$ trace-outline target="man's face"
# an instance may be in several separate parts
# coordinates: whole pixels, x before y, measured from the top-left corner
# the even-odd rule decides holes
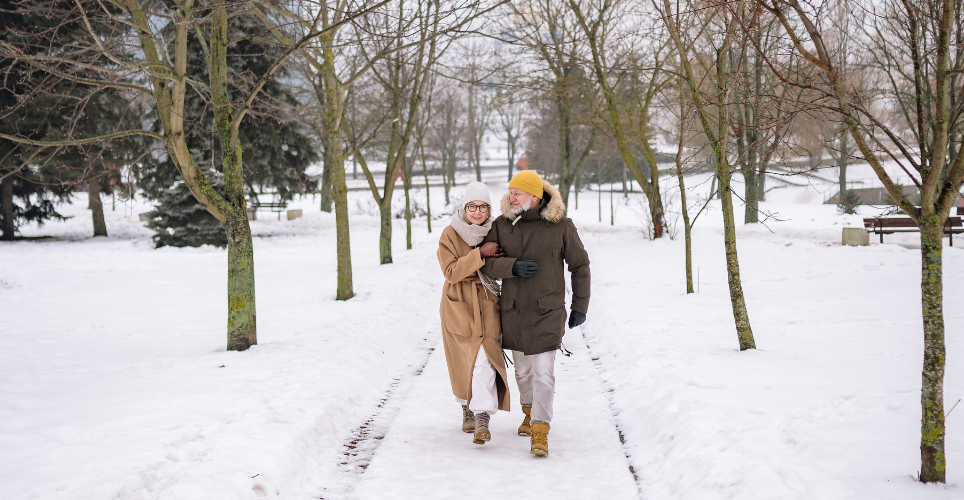
[[[516,188],[509,188],[510,199],[509,197],[511,212],[518,214],[532,207],[533,200],[537,199],[535,196],[523,190]]]

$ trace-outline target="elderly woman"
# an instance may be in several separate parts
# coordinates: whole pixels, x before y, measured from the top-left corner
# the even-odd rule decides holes
[[[509,397],[506,372],[501,343],[501,321],[498,303],[499,283],[479,271],[484,263],[484,258],[502,256],[500,248],[494,242],[479,246],[492,225],[491,204],[488,188],[482,182],[473,182],[466,187],[462,205],[453,217],[451,224],[443,230],[439,242],[438,259],[445,278],[440,310],[444,349],[453,392],[463,409],[462,431],[473,434],[473,443],[483,444],[492,438],[488,428],[489,418],[499,409],[509,411]]]

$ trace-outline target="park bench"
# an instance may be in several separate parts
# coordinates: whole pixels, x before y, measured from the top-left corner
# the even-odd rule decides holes
[[[280,221],[280,214],[287,208],[287,202],[283,201],[275,202],[262,202],[255,200],[249,205],[250,219],[255,219],[254,213],[259,210],[269,210],[278,213],[278,218]]]
[[[880,243],[883,243],[883,235],[901,232],[919,232],[919,226],[909,217],[877,217],[873,218],[864,218],[864,225],[869,231],[880,235]],[[953,234],[958,233],[964,233],[964,225],[960,216],[949,216],[945,222],[944,229],[944,234],[950,236],[950,246],[953,246]]]

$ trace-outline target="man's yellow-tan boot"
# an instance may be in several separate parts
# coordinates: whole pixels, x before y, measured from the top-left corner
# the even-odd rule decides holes
[[[531,435],[530,442],[531,446],[530,453],[537,456],[548,456],[548,439],[549,425],[544,423],[536,422],[531,425],[532,437]]]
[[[522,409],[525,415],[524,421],[523,422],[518,429],[518,434],[521,436],[530,436],[532,431],[531,428],[531,424],[530,420],[531,416],[531,406],[523,406]]]

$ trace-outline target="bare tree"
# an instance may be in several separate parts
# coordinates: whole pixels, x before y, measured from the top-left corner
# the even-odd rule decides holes
[[[586,98],[585,79],[578,52],[580,47],[578,22],[565,3],[555,0],[525,0],[509,4],[501,26],[503,40],[525,47],[530,56],[527,86],[546,96],[553,103],[558,121],[559,188],[562,199],[567,202],[572,185],[579,174],[592,147],[591,143],[577,156],[573,132],[575,127],[586,125],[574,121],[574,113],[579,101]]]
[[[610,0],[567,0],[569,7],[575,15],[591,55],[589,63],[603,97],[608,126],[625,165],[647,195],[654,238],[661,238],[665,230],[662,198],[659,187],[659,172],[655,154],[651,147],[648,127],[651,102],[668,78],[661,69],[667,41],[654,36],[646,43],[632,39],[649,30],[642,25],[626,23],[630,2],[621,3]],[[624,123],[628,123],[648,164],[648,177],[636,161]],[[621,99],[618,90],[620,77],[626,77],[624,83],[629,89],[627,100]],[[614,38],[625,45],[620,49],[613,48]],[[616,31],[620,25],[625,26],[625,33]],[[640,64],[643,57],[649,62]],[[651,60],[643,54],[651,54]]]
[[[828,105],[841,116],[863,159],[867,161],[893,200],[919,226],[921,246],[921,286],[924,351],[922,376],[921,459],[920,481],[925,482],[946,482],[946,470],[943,383],[945,359],[943,303],[942,242],[944,226],[964,180],[964,157],[958,153],[961,139],[961,120],[964,104],[961,81],[964,70],[964,50],[960,1],[905,1],[885,4],[850,2],[847,10],[867,12],[870,18],[860,26],[867,26],[869,49],[879,68],[880,87],[859,86],[836,57],[825,36],[827,31],[822,21],[832,4],[807,4],[792,0],[757,0],[754,4],[776,16],[785,30],[797,53],[810,64],[798,74],[777,73],[783,81],[804,87],[821,94],[832,103]],[[915,206],[883,165],[887,160],[895,162],[912,180],[920,192],[920,206]],[[890,104],[898,109],[904,121],[888,119],[886,111],[875,107],[874,96],[887,95]],[[901,133],[900,125],[907,126],[909,138]]]
[[[424,91],[431,76],[430,72],[439,55],[438,34],[442,14],[440,2],[415,2],[414,7],[403,0],[396,0],[396,12],[383,14],[362,24],[359,30],[393,32],[395,36],[386,38],[375,45],[374,50],[391,54],[372,66],[374,79],[379,82],[390,105],[388,131],[389,137],[386,152],[386,166],[381,192],[367,163],[356,145],[356,158],[363,169],[371,191],[379,207],[381,224],[379,244],[381,265],[392,263],[392,204],[396,179],[404,177],[411,167],[409,148],[415,133]],[[363,48],[363,53],[367,56],[368,48]]]
[[[441,79],[436,87],[433,103],[430,130],[427,141],[435,164],[442,172],[445,200],[446,205],[450,203],[450,191],[455,182],[456,166],[466,149],[462,147],[464,139],[467,135],[465,131],[467,124],[465,107],[459,87],[449,80]]]
[[[765,182],[769,164],[790,130],[797,114],[801,108],[797,104],[804,95],[802,88],[790,93],[791,86],[780,84],[765,65],[764,60],[749,44],[740,44],[739,49],[729,52],[729,65],[734,76],[730,127],[735,138],[736,161],[740,166],[744,182],[744,224],[760,222],[759,202],[765,197]],[[757,29],[750,35],[755,43],[768,53],[776,53],[782,50],[779,23],[771,16],[757,23]]]
[[[731,186],[731,171],[727,143],[729,135],[728,127],[730,110],[728,106],[733,92],[733,80],[732,69],[728,65],[741,18],[746,15],[744,0],[732,6],[725,3],[703,4],[699,9],[689,3],[680,5],[676,11],[672,9],[670,0],[653,0],[654,6],[660,13],[676,48],[680,66],[679,71],[685,80],[695,112],[704,133],[712,147],[716,173],[719,179],[724,221],[724,240],[729,290],[740,350],[755,349],[755,343],[749,319],[742,287],[737,249]],[[711,88],[702,87],[691,62],[691,55],[697,42],[710,49],[712,58],[705,75],[711,83]],[[693,38],[689,36],[693,25],[700,26]]]
[[[499,119],[499,130],[498,139],[506,141],[507,167],[508,172],[507,181],[512,179],[515,169],[515,160],[518,155],[518,148],[523,132],[523,121],[525,109],[517,94],[509,90],[501,89],[496,97],[495,109]]]

